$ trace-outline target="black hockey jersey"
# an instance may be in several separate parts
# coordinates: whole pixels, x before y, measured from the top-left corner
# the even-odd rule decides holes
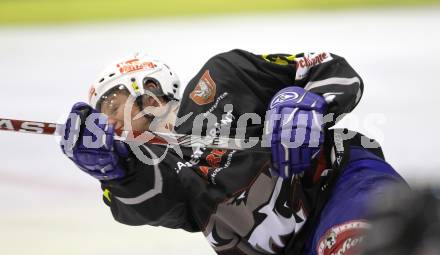
[[[110,207],[114,218],[119,222],[130,225],[148,225],[178,228],[193,232],[201,231],[218,254],[281,254],[289,241],[302,229],[314,204],[314,197],[306,194],[303,187],[313,180],[314,170],[309,174],[286,179],[279,178],[270,171],[270,148],[255,150],[232,150],[197,148],[182,148],[183,158],[179,157],[175,150],[153,145],[144,145],[140,147],[144,154],[152,158],[164,158],[151,165],[145,164],[133,154],[122,162],[128,176],[120,180],[102,182],[104,200]],[[243,134],[247,137],[263,137],[264,117],[270,101],[275,93],[287,86],[299,86],[323,96],[328,104],[328,111],[338,116],[351,111],[360,100],[363,89],[362,80],[344,58],[326,52],[294,55],[282,54],[257,55],[241,50],[235,50],[212,57],[188,84],[182,98],[175,129],[177,133],[233,137],[238,134]],[[261,118],[241,118],[246,113],[255,114]]]

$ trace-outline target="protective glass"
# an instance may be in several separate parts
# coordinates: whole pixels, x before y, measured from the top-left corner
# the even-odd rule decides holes
[[[127,101],[130,96],[129,90],[123,85],[117,85],[108,91],[98,100],[97,105],[97,110],[116,120],[120,121],[124,121],[124,108]]]

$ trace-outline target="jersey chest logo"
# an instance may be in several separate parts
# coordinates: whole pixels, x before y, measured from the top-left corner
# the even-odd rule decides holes
[[[190,94],[190,98],[198,105],[205,105],[213,102],[215,97],[216,91],[216,84],[213,80],[210,75],[209,70],[206,70],[202,76],[192,92]]]

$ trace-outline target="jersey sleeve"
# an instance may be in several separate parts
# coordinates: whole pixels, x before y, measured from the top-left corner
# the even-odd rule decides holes
[[[332,195],[321,212],[312,238],[309,239],[309,251],[306,255],[320,255],[343,254],[352,255],[359,254],[359,248],[364,240],[366,232],[371,228],[368,219],[368,215],[371,209],[371,203],[385,197],[389,188],[395,185],[409,188],[401,176],[386,162],[372,151],[360,146],[352,146],[350,148],[350,159],[341,174],[332,190]]]
[[[328,104],[330,113],[335,113],[336,117],[342,114],[351,112],[359,102],[363,93],[363,82],[361,78],[345,59],[334,54],[322,52],[324,53],[303,53],[295,56],[294,62],[296,70],[295,75],[295,85],[305,88],[305,89],[323,96]]]
[[[243,50],[238,49],[219,54],[209,59],[200,70],[190,81],[186,87],[182,97],[178,117],[181,118],[190,112],[193,116],[187,117],[185,122],[176,129],[179,133],[190,134],[193,128],[191,124],[197,116],[211,113],[220,117],[232,110],[226,105],[233,105],[233,115],[239,116],[244,113],[255,113],[264,118],[270,101],[277,92],[288,86],[299,86],[323,96],[328,104],[328,113],[334,113],[333,121],[341,114],[351,112],[359,101],[363,91],[363,83],[361,78],[344,58],[330,53],[303,53],[294,55],[282,54],[258,55]],[[257,134],[261,132],[261,125],[256,124],[255,129]]]
[[[236,100],[224,100],[236,105],[241,105],[245,102],[260,105],[253,108],[254,112],[263,114],[267,109],[268,103],[278,91],[288,86],[299,86],[323,96],[329,105],[328,109],[329,113],[333,113],[337,116],[352,111],[361,98],[363,90],[363,82],[361,78],[345,59],[332,53],[302,53],[294,55],[280,54],[257,55],[243,50],[236,49],[231,51],[219,54],[211,58],[200,71],[189,83],[185,91],[182,103],[185,109],[199,109],[203,112],[208,110],[218,101],[218,97],[224,96],[224,92],[228,93],[230,97],[236,97]],[[197,92],[202,92],[203,86],[207,92],[205,98],[198,97]]]
[[[110,207],[112,214],[116,221],[125,224],[134,226],[141,225],[161,226],[176,229],[183,229],[187,231],[194,232],[199,231],[190,214],[184,191],[176,174],[171,167],[167,166],[165,160],[158,164],[147,164],[138,159],[136,156],[132,155],[122,162],[127,172],[127,176],[122,179],[101,182],[101,186],[103,191],[103,199],[106,205]],[[143,146],[141,151],[147,156],[160,156],[150,148]]]
[[[343,57],[327,52],[319,52],[317,53],[302,53],[293,55],[283,54],[255,55],[248,53],[252,57],[256,67],[254,70],[263,72],[266,75],[273,78],[272,84],[275,84],[277,90],[284,88],[286,86],[298,86],[315,93],[323,96],[328,104],[328,112],[333,113],[338,116],[344,113],[348,113],[353,110],[360,100],[363,92],[363,82],[361,78]]]

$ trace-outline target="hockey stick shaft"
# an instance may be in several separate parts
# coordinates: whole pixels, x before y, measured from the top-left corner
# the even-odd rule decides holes
[[[250,146],[250,143],[257,145],[259,141],[255,139],[237,139],[226,137],[214,137],[204,136],[186,135],[170,133],[138,132],[132,131],[116,130],[115,139],[126,142],[133,142],[141,144],[147,143],[151,144],[168,145],[176,145],[186,147],[197,147],[214,148],[235,150],[254,149],[254,150],[260,148],[260,146]],[[64,125],[53,123],[21,120],[0,118],[0,130],[7,131],[40,134],[61,136],[64,131]]]
[[[0,130],[6,131],[19,132],[39,134],[52,135],[56,135],[60,125],[54,123],[42,122],[31,121],[11,119],[0,118]]]

